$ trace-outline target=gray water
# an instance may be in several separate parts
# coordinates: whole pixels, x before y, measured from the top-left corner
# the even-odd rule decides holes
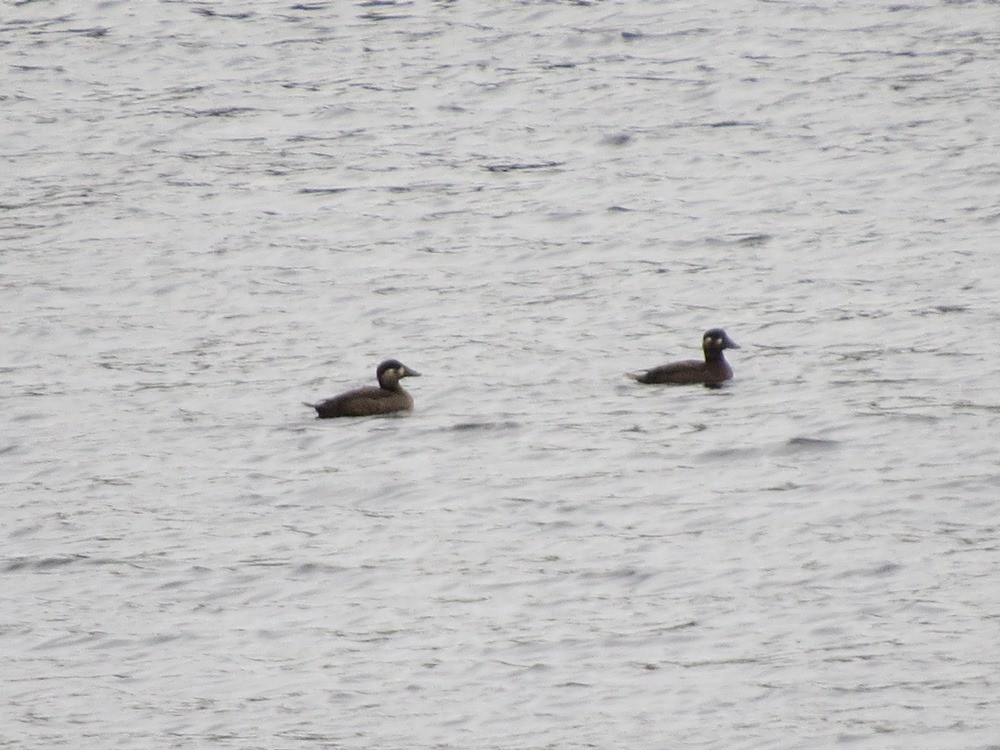
[[[990,2],[859,3],[414,3],[21,2],[3,5],[0,230],[2,554],[0,748],[155,748],[986,748],[1000,744],[1000,468],[1000,341],[1000,7]],[[425,374],[406,382],[417,408],[405,417],[318,421],[301,403],[374,382],[374,365],[391,355]],[[720,325],[743,347],[729,356],[737,377],[721,390],[638,386],[622,373],[697,355],[702,331]]]

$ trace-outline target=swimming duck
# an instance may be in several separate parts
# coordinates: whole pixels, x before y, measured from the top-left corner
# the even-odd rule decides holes
[[[733,372],[723,355],[724,349],[736,349],[741,348],[730,339],[724,330],[717,328],[704,332],[702,343],[705,361],[689,360],[662,365],[642,372],[627,374],[640,383],[649,384],[695,384],[699,383],[712,387],[717,386],[733,377]]]
[[[420,376],[420,373],[407,367],[397,360],[389,359],[379,364],[376,371],[379,387],[368,386],[350,391],[314,404],[302,402],[307,406],[316,410],[319,418],[354,417],[374,415],[413,410],[413,398],[399,385],[399,380],[405,377]]]

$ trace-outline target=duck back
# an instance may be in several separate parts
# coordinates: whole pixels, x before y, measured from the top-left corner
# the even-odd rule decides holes
[[[706,382],[708,368],[705,362],[696,360],[687,360],[659,366],[632,376],[639,382],[646,384],[693,384]]]
[[[365,387],[344,393],[318,403],[306,405],[316,409],[318,417],[325,418],[367,416],[413,410],[413,400],[409,393],[401,388],[390,390],[374,387]]]

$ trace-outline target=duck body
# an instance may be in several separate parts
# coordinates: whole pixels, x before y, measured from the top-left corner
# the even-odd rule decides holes
[[[723,355],[724,349],[736,349],[741,348],[721,329],[712,329],[704,333],[702,342],[705,361],[695,360],[681,361],[663,365],[628,375],[638,382],[645,384],[702,384],[713,387],[733,378],[733,371]]]
[[[305,403],[305,405],[316,410],[318,418],[357,417],[378,415],[412,410],[414,403],[411,395],[400,386],[399,381],[405,377],[419,376],[419,373],[407,367],[397,360],[391,359],[379,364],[376,371],[379,387],[369,386],[349,391],[317,403]]]

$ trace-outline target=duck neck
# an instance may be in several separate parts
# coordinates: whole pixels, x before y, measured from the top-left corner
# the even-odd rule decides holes
[[[724,362],[724,355],[722,349],[715,349],[713,348],[704,350],[705,359],[707,363]]]
[[[401,392],[402,390],[398,379],[390,376],[384,376],[379,379],[379,385],[382,390],[397,392]]]

